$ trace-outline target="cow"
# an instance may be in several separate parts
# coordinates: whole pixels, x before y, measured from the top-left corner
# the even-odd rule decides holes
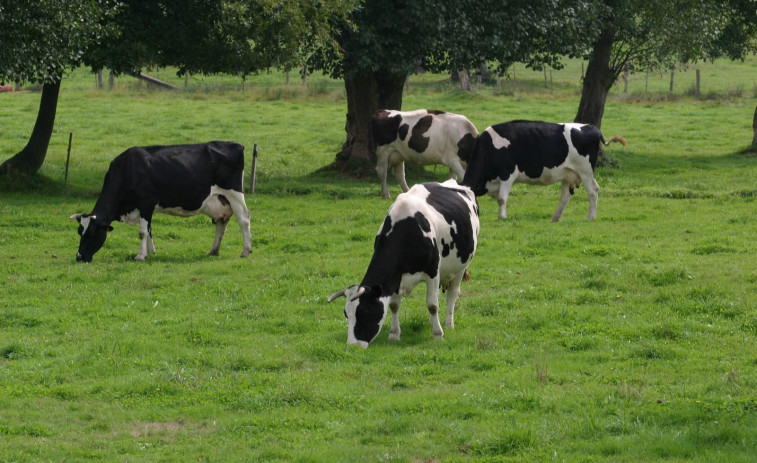
[[[409,295],[415,286],[422,281],[426,283],[426,303],[435,339],[444,338],[438,316],[440,287],[447,292],[447,310],[445,324],[450,329],[454,328],[454,308],[459,295],[461,282],[476,251],[479,230],[478,205],[472,191],[451,179],[443,183],[429,183],[417,184],[407,192],[398,195],[381,226],[374,241],[374,252],[361,283],[335,293],[328,298],[328,303],[342,296],[346,297],[344,313],[348,321],[348,344],[366,348],[379,333],[389,308],[392,313],[389,339],[398,341],[400,337],[398,314],[402,297]]]
[[[232,214],[236,215],[243,237],[243,250],[241,256],[245,257],[251,253],[250,215],[245,203],[243,191],[244,159],[244,146],[233,142],[214,141],[202,144],[132,147],[120,154],[112,161],[106,174],[101,192],[91,213],[87,214],[74,214],[70,218],[79,221],[78,233],[81,237],[76,261],[91,262],[94,254],[103,246],[108,231],[112,231],[111,223],[116,220],[132,225],[138,225],[141,244],[135,260],[144,261],[147,255],[155,252],[151,227],[153,212],[159,212],[185,217],[203,214],[210,216],[216,227],[215,238],[208,255],[217,255],[228,222]]]
[[[487,193],[498,200],[500,220],[507,218],[506,207],[510,191],[514,183],[545,185],[562,182],[560,203],[552,218],[552,223],[559,220],[576,187],[583,183],[589,198],[589,213],[586,220],[595,220],[599,187],[594,177],[594,169],[602,150],[602,145],[607,146],[614,141],[626,145],[625,138],[615,136],[607,143],[598,128],[590,124],[570,123],[553,123],[538,121],[512,121],[489,126],[478,138],[474,153],[466,171],[462,184],[471,188],[478,197]]]
[[[420,109],[415,111],[403,112],[395,110],[379,110],[372,116],[372,130],[377,162],[376,169],[380,179],[383,199],[390,199],[387,183],[387,170],[391,168],[403,192],[407,192],[409,188],[406,182],[404,164],[408,162],[419,165],[443,164],[449,167],[450,177],[460,181],[463,177],[466,164],[472,155],[478,133],[477,129],[465,116],[441,111]]]

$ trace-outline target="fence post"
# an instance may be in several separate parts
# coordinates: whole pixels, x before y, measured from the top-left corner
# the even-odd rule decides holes
[[[698,67],[696,70],[696,79],[695,90],[695,94],[697,97],[700,96],[700,70]]]
[[[64,176],[64,183],[68,184],[67,183],[67,180],[68,176],[70,159],[72,143],[72,132],[70,132],[69,137],[68,147],[66,160]]]
[[[250,194],[254,194],[255,190],[256,178],[256,167],[258,152],[258,145],[254,144],[253,150],[252,165],[251,169],[250,186]]]

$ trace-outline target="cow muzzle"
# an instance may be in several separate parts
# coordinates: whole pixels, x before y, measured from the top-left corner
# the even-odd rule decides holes
[[[77,262],[83,262],[87,263],[91,262],[92,258],[91,257],[88,259],[81,255],[81,253],[77,252],[76,259]]]

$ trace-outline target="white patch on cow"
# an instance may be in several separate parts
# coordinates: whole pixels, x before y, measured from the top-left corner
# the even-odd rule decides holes
[[[93,217],[89,216],[91,217],[81,217],[80,219],[80,223],[83,228],[82,231],[81,235],[83,236],[86,232],[90,224]]]
[[[121,216],[119,220],[124,223],[131,225],[135,225],[139,224],[141,216],[139,209],[135,209],[128,213]]]
[[[507,138],[503,137],[496,132],[492,127],[488,127],[485,131],[485,133],[488,133],[491,139],[493,147],[496,149],[508,148],[511,143]]]
[[[574,145],[572,141],[571,132],[574,129],[579,130],[586,124],[574,123],[564,123],[563,125],[564,127],[563,134],[565,138],[568,145],[569,154],[578,154],[578,152]]]

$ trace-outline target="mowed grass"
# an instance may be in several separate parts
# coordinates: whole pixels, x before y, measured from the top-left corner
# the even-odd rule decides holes
[[[342,301],[326,304],[328,295],[360,280],[372,253],[373,239],[391,202],[381,200],[378,180],[345,179],[317,171],[332,162],[344,138],[345,103],[340,83],[312,76],[306,91],[274,74],[248,79],[243,92],[235,78],[197,78],[186,92],[155,91],[121,78],[114,92],[94,90],[94,77],[80,71],[64,81],[55,131],[46,163],[33,191],[3,178],[0,205],[0,461],[397,461],[401,462],[584,461],[753,461],[757,451],[757,210],[757,157],[740,153],[752,139],[751,122],[757,97],[742,76],[756,60],[741,64],[717,63],[711,69],[717,97],[701,98],[656,91],[630,97],[610,96],[602,132],[627,137],[628,147],[612,146],[606,151],[621,167],[598,169],[600,195],[597,221],[585,222],[589,202],[580,187],[557,225],[548,222],[558,203],[559,187],[515,186],[505,222],[496,220],[496,202],[480,197],[482,227],[479,248],[457,307],[456,328],[434,342],[424,304],[425,287],[419,286],[401,310],[402,341],[389,342],[387,327],[366,351],[347,346]],[[252,215],[253,255],[240,260],[241,237],[235,222],[229,226],[219,257],[206,257],[214,231],[209,219],[156,216],[153,225],[157,253],[142,264],[131,260],[139,247],[136,228],[117,223],[105,246],[88,266],[73,262],[79,238],[70,214],[91,211],[110,160],[131,145],[194,142],[212,139],[234,140],[246,145],[248,166],[255,142],[259,147],[257,193],[246,197]],[[403,108],[433,107],[464,113],[480,128],[514,118],[566,121],[574,117],[579,95],[573,73],[551,91],[543,89],[543,74],[516,70],[516,82],[504,82],[504,92],[485,87],[472,94],[460,93],[440,76],[413,76]],[[0,159],[5,159],[25,144],[36,116],[39,93],[0,94]],[[409,174],[410,180],[444,180],[447,169],[431,167]],[[69,131],[74,133],[68,185],[63,180]],[[580,63],[571,63],[564,73],[580,71]]]

